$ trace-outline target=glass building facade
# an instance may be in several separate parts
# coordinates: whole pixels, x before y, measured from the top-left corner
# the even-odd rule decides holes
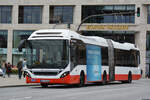
[[[148,22],[146,23],[150,24],[150,6],[148,6],[147,9],[148,13],[147,11],[148,16],[147,17],[148,19],[147,20]]]
[[[71,6],[50,6],[50,23],[65,23],[63,24],[67,23],[72,24],[73,22],[73,8],[75,7]]]
[[[8,24],[12,22],[12,6],[0,6],[0,23],[4,23]]]
[[[17,50],[19,44],[21,40],[26,39],[31,35],[34,30],[14,30],[13,33],[13,49],[12,53],[13,55],[13,59],[12,63],[13,65],[17,65],[17,63],[19,60],[19,59],[24,57],[25,55],[24,56],[25,52],[24,48],[22,52],[18,52],[18,48]]]
[[[146,49],[149,50],[150,50],[150,32],[147,32],[147,36],[146,43]]]
[[[118,42],[122,43],[126,42],[131,43],[135,43],[135,35],[134,37],[135,32],[129,31],[83,31],[82,34],[86,36],[99,36],[107,39],[111,39]]]
[[[42,6],[19,6],[19,23],[28,24],[38,24],[42,23]]]
[[[6,30],[0,30],[0,63],[4,60],[8,60],[6,59],[7,55],[7,41],[8,31]]]
[[[97,5],[93,6],[89,5],[90,6],[82,6],[82,20],[88,16],[92,15],[103,14],[107,14],[107,15],[95,17],[93,17],[87,20],[85,23],[135,23],[135,16],[134,14],[130,14],[130,13],[134,13],[135,11],[135,5],[106,5],[108,6],[104,5],[96,6]],[[112,13],[121,13],[118,15],[112,15]],[[125,14],[120,14],[122,13],[127,13]]]
[[[147,73],[150,73],[150,37],[150,32],[147,32],[146,41],[146,75]],[[149,76],[150,78],[150,74],[149,74]]]

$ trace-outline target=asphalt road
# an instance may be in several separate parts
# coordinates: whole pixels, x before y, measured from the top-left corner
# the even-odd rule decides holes
[[[0,88],[0,100],[150,100],[150,79],[140,79],[142,80],[135,81],[134,80],[132,84],[122,84],[117,82],[108,84],[109,85],[101,85],[97,84],[93,85],[86,85],[86,86],[81,88],[70,86],[58,86],[52,85],[47,88],[42,88],[39,86],[20,87],[14,87],[4,88]]]

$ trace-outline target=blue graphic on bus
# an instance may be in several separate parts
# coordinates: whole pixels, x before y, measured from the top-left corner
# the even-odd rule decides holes
[[[86,48],[87,52],[86,50],[87,64],[87,81],[97,81],[101,80],[101,48],[99,46],[87,45]]]

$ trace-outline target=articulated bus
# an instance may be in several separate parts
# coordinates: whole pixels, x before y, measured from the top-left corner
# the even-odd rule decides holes
[[[83,36],[73,31],[65,29],[49,29],[45,30],[39,30],[32,33],[30,37],[26,40],[22,40],[18,48],[20,52],[25,47],[25,53],[27,61],[26,79],[26,83],[40,83],[42,87],[46,87],[51,84],[78,84],[80,87],[86,84],[100,82],[104,84],[108,82],[114,81],[118,81],[130,83],[134,80],[140,79],[141,75],[141,71],[139,66],[140,62],[140,53],[138,48],[134,44],[126,43],[119,43],[109,39],[105,39],[100,37],[94,36]]]

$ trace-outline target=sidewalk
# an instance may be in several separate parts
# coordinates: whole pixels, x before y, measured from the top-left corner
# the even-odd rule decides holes
[[[0,76],[0,88],[9,87],[13,87],[26,86],[39,85],[37,84],[26,84],[25,79],[23,78],[19,80],[17,75],[12,75],[9,77],[7,76],[4,78]]]

